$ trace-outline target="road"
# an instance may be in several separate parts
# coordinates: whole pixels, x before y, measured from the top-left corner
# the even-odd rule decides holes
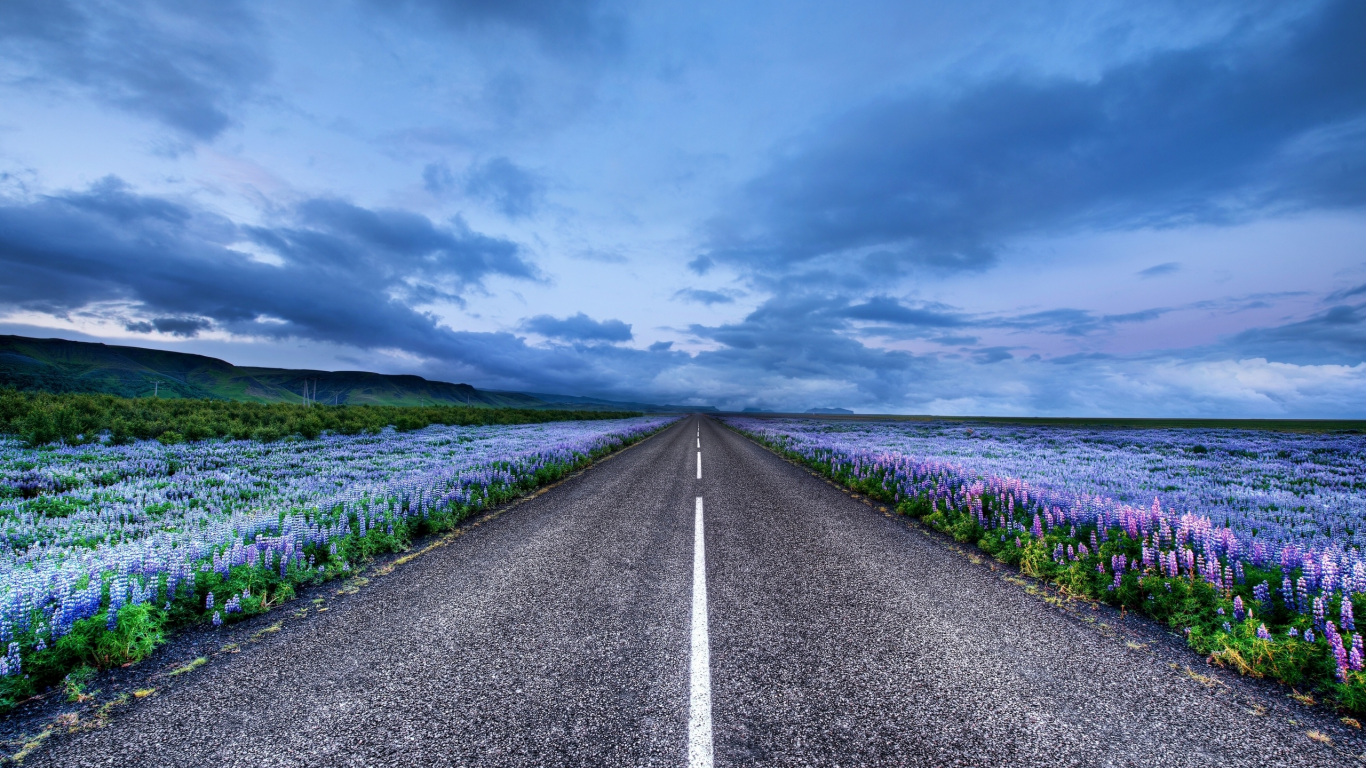
[[[508,765],[765,765],[1188,766],[1343,765],[1366,750],[1346,726],[1324,731],[1331,744],[1308,738],[1307,730],[1337,725],[1330,713],[1296,704],[1279,688],[1237,680],[1169,642],[1140,643],[1051,604],[902,519],[888,516],[706,418],[692,417],[332,603],[178,678],[160,678],[156,693],[120,709],[102,728],[52,736],[24,765],[275,766]]]

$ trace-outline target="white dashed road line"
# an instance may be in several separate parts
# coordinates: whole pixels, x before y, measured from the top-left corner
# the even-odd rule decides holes
[[[702,463],[701,454],[700,450],[697,454],[697,471],[696,478],[700,480],[702,477]]]
[[[691,671],[688,764],[690,768],[712,768],[713,760],[708,625],[704,542],[703,499],[699,495],[696,499],[691,630]]]

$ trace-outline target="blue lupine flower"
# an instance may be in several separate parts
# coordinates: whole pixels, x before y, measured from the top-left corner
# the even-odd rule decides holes
[[[1268,582],[1264,581],[1254,587],[1254,598],[1264,610],[1270,608],[1270,590]]]

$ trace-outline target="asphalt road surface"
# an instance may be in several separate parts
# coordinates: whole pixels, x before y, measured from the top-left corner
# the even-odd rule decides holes
[[[1062,610],[905,520],[888,516],[705,418],[693,416],[349,595],[183,675],[162,679],[156,693],[119,708],[101,728],[54,735],[24,765],[91,766],[695,765],[1270,766],[1355,764],[1366,747],[1329,713],[1291,701],[1283,689],[1217,672],[1150,625],[1151,643],[1108,629],[1088,611]]]

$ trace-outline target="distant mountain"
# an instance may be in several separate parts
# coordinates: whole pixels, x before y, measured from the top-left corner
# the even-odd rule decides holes
[[[842,408],[811,408],[804,412],[807,414],[818,414],[841,415],[854,415],[854,411]]]
[[[472,385],[432,381],[415,375],[391,375],[357,371],[325,371],[235,366],[222,360],[201,355],[106,344],[0,335],[0,386],[29,391],[103,393],[129,397],[159,396],[164,397],[221,399],[262,402],[302,402],[305,388],[321,403],[390,405],[457,404],[528,408],[569,408],[593,410],[677,411],[697,409],[573,397],[475,389]]]

